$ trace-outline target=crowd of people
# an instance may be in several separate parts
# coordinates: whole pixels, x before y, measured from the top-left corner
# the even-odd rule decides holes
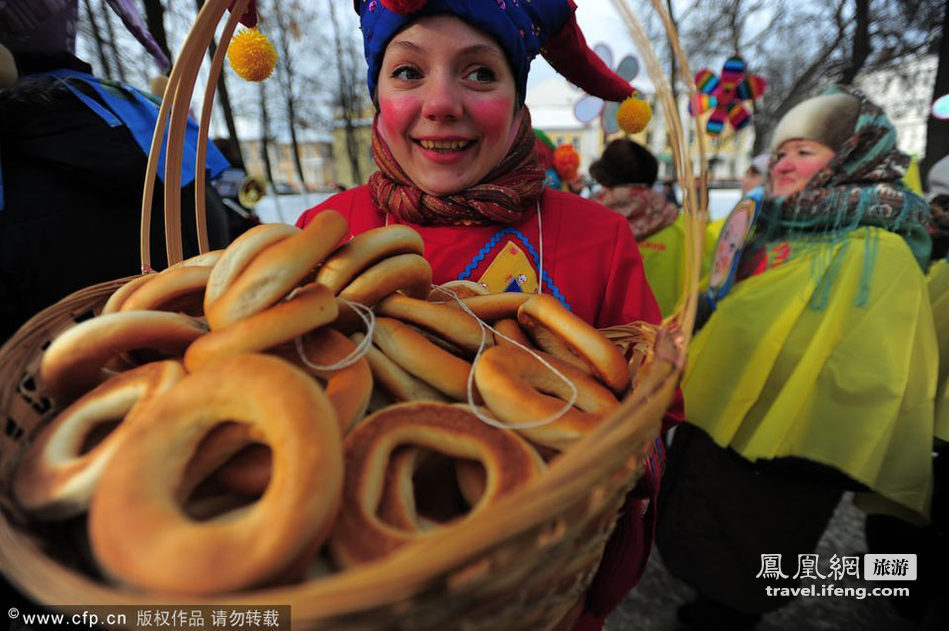
[[[948,439],[945,382],[948,373],[946,242],[949,156],[936,163],[928,174],[927,198],[904,183],[910,157],[898,149],[895,129],[883,110],[855,88],[840,85],[799,103],[777,123],[768,152],[753,156],[741,182],[742,198],[730,215],[707,232],[698,320],[684,380],[685,422],[668,435],[669,453],[659,501],[656,542],[667,570],[694,590],[695,598],[677,610],[681,629],[754,629],[765,615],[793,601],[792,591],[767,593],[760,578],[765,555],[780,558],[775,586],[798,587],[799,560],[811,556],[846,492],[865,513],[865,540],[869,553],[915,553],[920,561],[919,577],[911,598],[893,599],[894,609],[922,629],[945,628],[948,589],[939,569],[949,558]],[[624,137],[610,142],[589,171],[599,188],[591,198],[626,217],[637,240],[649,284],[665,315],[672,313],[683,288],[684,232],[677,202],[656,188],[656,160],[646,148]]]
[[[870,551],[919,554],[919,592],[905,614],[919,624],[939,624],[949,598],[939,565],[948,559],[945,439],[949,441],[949,267],[945,260],[949,231],[949,156],[930,170],[928,200],[901,183],[908,162],[886,113],[857,89],[843,85],[803,100],[776,125],[768,152],[754,157],[742,180],[742,201],[706,238],[699,318],[681,391],[662,423],[666,448],[651,453],[653,464],[628,496],[592,585],[578,600],[562,628],[597,629],[641,578],[654,543],[669,570],[696,591],[696,597],[677,612],[682,629],[754,629],[763,616],[791,600],[767,596],[760,576],[763,554],[784,558],[773,586],[794,586],[797,559],[812,552],[844,494],[851,491],[868,514],[865,530]],[[557,71],[592,95],[619,102],[634,90],[589,51],[568,0],[505,3],[433,0],[411,3],[357,3],[374,106],[372,150],[377,169],[366,184],[339,192],[298,218],[300,228],[328,208],[344,214],[353,236],[384,225],[406,224],[421,234],[436,283],[469,279],[497,292],[550,293],[587,322],[601,328],[638,321],[656,323],[675,313],[685,282],[686,221],[674,196],[657,188],[658,161],[645,147],[627,138],[612,140],[588,170],[595,193],[585,196],[550,172],[552,143],[533,129],[525,99],[530,61],[543,53]],[[155,121],[155,102],[124,85],[114,97],[72,52],[76,3],[65,2],[66,20],[43,2],[33,6],[58,18],[59,38],[48,24],[34,32],[0,32],[0,42],[13,52],[14,76],[0,87],[0,193],[0,340],[7,338],[33,314],[81,286],[138,273],[139,202],[147,156],[129,121],[108,114],[125,110],[110,98],[119,98]],[[234,237],[223,209],[209,204],[212,247],[221,247]],[[207,165],[212,178],[228,166],[220,152],[212,151]],[[182,200],[193,199],[193,182],[185,178]],[[197,248],[185,226],[186,254]]]

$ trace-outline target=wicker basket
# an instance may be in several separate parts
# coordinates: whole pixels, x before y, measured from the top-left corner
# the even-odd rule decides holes
[[[12,474],[25,443],[56,411],[38,376],[41,354],[55,336],[100,309],[110,293],[129,279],[110,281],[76,292],[29,320],[0,350],[0,402],[5,424],[0,446],[0,563],[6,577],[36,601],[56,608],[97,605],[291,605],[293,628],[545,629],[557,623],[589,587],[625,496],[643,472],[643,460],[659,432],[660,420],[678,384],[695,309],[695,296],[705,217],[704,201],[688,194],[697,189],[686,161],[681,128],[673,126],[672,135],[689,230],[688,267],[690,274],[677,314],[659,328],[615,327],[605,332],[643,365],[636,376],[636,389],[600,427],[555,461],[542,477],[469,518],[404,547],[377,562],[304,583],[205,599],[141,594],[99,581],[79,546],[57,548],[24,518],[10,498]],[[184,122],[201,57],[230,0],[209,0],[199,15],[172,73],[156,131],[146,182],[153,182],[159,143],[169,108],[172,116],[165,182],[170,191],[178,187]],[[615,1],[643,55],[660,94],[666,82],[638,22],[623,2]],[[166,195],[165,220],[169,265],[182,259],[177,195]],[[202,137],[206,138],[212,97],[226,47],[222,44],[212,65],[201,123]],[[142,268],[149,266],[148,237],[152,191],[146,188],[143,201]],[[248,0],[238,0],[221,37],[226,44]],[[201,197],[197,205],[201,251],[207,249]],[[678,123],[675,104],[661,95],[667,121]],[[653,4],[666,23],[674,45],[675,35],[660,1]],[[203,191],[203,167],[199,167],[196,191]],[[684,76],[691,74],[680,53]],[[203,145],[196,164],[204,165]]]

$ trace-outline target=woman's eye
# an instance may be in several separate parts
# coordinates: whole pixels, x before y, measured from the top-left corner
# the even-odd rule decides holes
[[[391,76],[394,78],[404,80],[416,80],[421,78],[421,73],[416,68],[409,66],[400,66],[393,71]]]
[[[475,69],[466,75],[466,79],[481,83],[487,83],[495,81],[496,77],[495,73],[489,68],[481,66]]]

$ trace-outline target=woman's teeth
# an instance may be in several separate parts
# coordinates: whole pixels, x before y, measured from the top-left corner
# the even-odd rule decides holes
[[[455,140],[449,141],[442,141],[420,140],[419,143],[425,150],[446,151],[454,151],[462,149],[467,146],[468,141]]]

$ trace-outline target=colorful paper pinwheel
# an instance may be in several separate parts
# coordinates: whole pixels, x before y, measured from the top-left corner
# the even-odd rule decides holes
[[[949,93],[940,97],[933,102],[931,110],[933,117],[942,120],[949,120]]]
[[[760,97],[766,89],[766,82],[761,76],[747,74],[747,64],[741,57],[735,56],[726,60],[719,78],[708,68],[696,72],[695,79],[696,87],[700,90],[699,113],[703,113],[714,107],[713,111],[706,124],[706,131],[712,135],[719,135],[728,121],[737,132],[749,123],[751,115],[742,102]]]
[[[621,131],[615,116],[621,103],[607,102],[600,98],[589,94],[585,94],[575,103],[574,110],[575,117],[582,123],[588,123],[600,117],[602,127],[605,133],[610,134]],[[639,70],[639,63],[635,57],[627,55],[620,62],[615,71],[620,77],[629,82],[635,78]],[[594,46],[593,50],[604,62],[608,66],[612,67],[613,57],[611,49],[605,44],[599,43]]]

